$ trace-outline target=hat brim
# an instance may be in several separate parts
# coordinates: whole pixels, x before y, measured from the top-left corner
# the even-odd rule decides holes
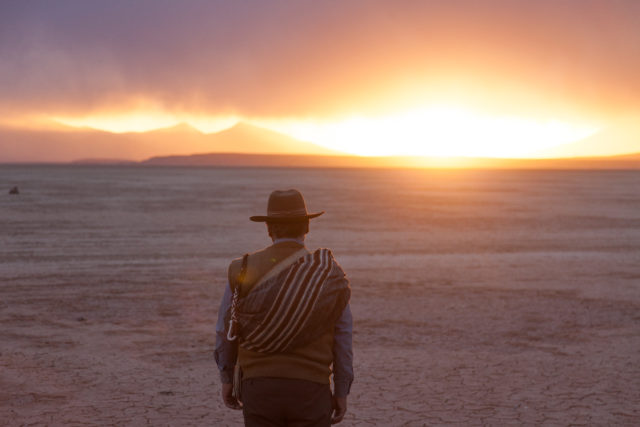
[[[325,211],[322,211],[318,213],[307,214],[302,216],[285,217],[263,216],[251,216],[249,220],[256,222],[271,222],[278,223],[299,222],[315,218],[325,213]]]

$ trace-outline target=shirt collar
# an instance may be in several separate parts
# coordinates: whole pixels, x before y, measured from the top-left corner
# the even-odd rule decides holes
[[[295,242],[303,246],[304,246],[304,241],[299,239],[293,238],[278,238],[274,240],[273,243],[276,244],[284,242]]]

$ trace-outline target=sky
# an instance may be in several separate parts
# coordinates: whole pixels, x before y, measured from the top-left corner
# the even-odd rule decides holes
[[[440,1],[240,1],[13,1],[0,2],[0,123],[25,127],[42,126],[50,120],[75,126],[89,126],[114,132],[141,131],[187,122],[205,132],[219,131],[242,120],[302,139],[355,154],[476,155],[527,157],[548,148],[581,140],[616,127],[631,138],[618,151],[640,151],[640,55],[640,2],[634,0]]]

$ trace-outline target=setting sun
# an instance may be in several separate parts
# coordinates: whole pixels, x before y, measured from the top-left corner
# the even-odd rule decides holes
[[[576,2],[469,2],[469,8],[447,2],[377,2],[301,3],[220,8],[215,1],[184,8],[166,5],[117,9],[104,4],[35,5],[30,2],[0,12],[10,30],[0,43],[0,87],[0,162],[66,162],[81,159],[116,159],[140,161],[159,156],[223,153],[346,157],[350,163],[395,165],[399,167],[431,167],[454,158],[467,166],[469,159],[566,159],[640,155],[640,58],[633,42],[638,39],[637,2],[626,0],[616,5]],[[63,18],[87,23],[72,27]],[[152,10],[160,15],[157,22],[145,13]],[[112,38],[112,26],[121,30]],[[320,164],[325,160],[317,158],[308,161]]]
[[[591,124],[577,124],[554,120],[536,120],[507,116],[486,116],[462,109],[449,107],[434,107],[378,117],[354,117],[331,122],[299,121],[264,121],[259,124],[290,135],[298,139],[312,142],[334,149],[358,155],[373,156],[386,156],[391,155],[448,157],[452,156],[479,157],[530,157],[540,150],[576,141],[592,135],[599,128]]]
[[[460,107],[441,106],[412,110],[379,116],[359,115],[341,119],[277,119],[243,118],[246,122],[340,152],[362,156],[480,157],[511,158],[521,158],[534,157],[544,150],[583,139],[599,131],[599,125],[583,123],[571,123],[559,120],[538,120],[513,116],[484,115]],[[130,132],[142,132],[186,123],[204,133],[218,132],[234,125],[242,119],[237,117],[213,117],[176,115],[155,111],[141,112],[103,115],[75,118],[54,118],[57,122],[76,127],[87,127],[115,133]]]

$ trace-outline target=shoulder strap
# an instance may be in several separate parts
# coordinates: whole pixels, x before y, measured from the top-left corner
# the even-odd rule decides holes
[[[246,254],[243,256],[241,269],[235,279],[234,288],[233,290],[241,288],[240,287],[241,283],[243,283],[246,277],[247,271],[248,260],[249,254]]]
[[[248,257],[250,255],[246,254],[243,257],[241,269],[235,280],[233,292],[232,301],[230,309],[230,314],[229,325],[227,333],[227,338],[230,342],[237,338],[237,310],[239,299],[240,287],[246,276],[247,271]]]

